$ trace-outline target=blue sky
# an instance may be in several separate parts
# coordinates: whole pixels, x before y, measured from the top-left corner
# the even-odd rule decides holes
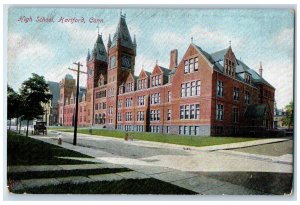
[[[193,42],[209,53],[217,51],[228,47],[230,40],[235,55],[253,69],[258,71],[260,60],[263,65],[263,77],[271,83],[276,89],[276,99],[278,108],[282,108],[292,100],[293,88],[293,52],[294,14],[292,10],[284,9],[129,9],[122,9],[126,16],[126,20],[131,35],[136,35],[137,47],[136,65],[135,69],[137,75],[142,67],[151,72],[157,59],[161,66],[168,67],[170,50],[177,48],[179,52],[179,61],[193,38]],[[88,49],[92,49],[97,37],[97,24],[88,22],[91,17],[104,20],[100,25],[100,32],[106,45],[109,34],[114,34],[120,15],[120,9],[80,8],[10,8],[8,15],[8,82],[14,89],[18,89],[23,81],[27,79],[33,72],[44,76],[48,80],[59,82],[65,74],[69,73],[76,76],[66,68],[74,67],[73,62],[80,60],[84,65]],[[85,19],[85,23],[57,23],[60,17],[68,18],[73,17]],[[54,23],[39,23],[34,21],[38,17],[54,17]],[[17,22],[21,16],[32,17],[33,22],[27,23]],[[81,85],[85,85],[86,76],[81,76]]]

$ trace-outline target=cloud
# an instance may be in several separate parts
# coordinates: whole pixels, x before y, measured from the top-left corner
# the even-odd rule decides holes
[[[231,41],[231,45],[236,48],[242,48],[244,44],[244,39],[240,38],[235,35],[231,35],[227,34],[223,31],[214,30],[210,30],[203,27],[197,26],[196,26],[191,29],[190,36],[193,37],[193,38],[195,42],[199,42],[201,44],[200,47],[207,47],[213,49],[222,49],[229,46],[229,41]]]
[[[293,43],[294,37],[294,29],[288,28],[286,28],[281,31],[281,32],[274,36],[275,37],[271,40],[277,45],[287,47],[291,47]]]

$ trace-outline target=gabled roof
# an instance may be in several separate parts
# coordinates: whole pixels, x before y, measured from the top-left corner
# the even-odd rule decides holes
[[[271,84],[270,84],[261,76],[254,70],[250,68],[243,62],[241,60],[235,59],[237,64],[236,67],[236,78],[242,81],[244,81],[244,74],[241,74],[246,72],[246,73],[250,74],[252,79],[252,83],[262,83],[271,87],[274,88]],[[214,69],[218,70],[219,71],[224,72],[224,66],[223,68],[224,62],[224,57],[227,52],[230,48],[230,47],[221,50],[213,53],[209,54],[202,49],[198,46],[194,44],[193,44],[205,57],[210,63],[214,65]]]
[[[116,31],[113,37],[112,43],[111,46],[112,47],[116,46],[118,40],[120,40],[120,42],[121,46],[129,48],[134,49],[134,45],[131,38],[126,22],[125,17],[124,15],[121,15]]]
[[[158,65],[158,66],[162,71],[164,76],[168,76],[169,74],[172,70],[168,69]]]

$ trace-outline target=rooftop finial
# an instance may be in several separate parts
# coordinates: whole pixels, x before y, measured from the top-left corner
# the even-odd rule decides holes
[[[158,60],[156,60],[156,66],[158,64]]]
[[[262,62],[260,60],[260,64],[259,73],[262,78],[263,73]]]
[[[122,16],[122,9],[120,9],[120,16]]]
[[[231,39],[229,42],[229,46],[231,47]]]
[[[191,37],[191,43],[193,43],[193,37]]]
[[[99,34],[99,30],[100,26],[99,25],[99,21],[96,27],[98,30],[98,36]]]

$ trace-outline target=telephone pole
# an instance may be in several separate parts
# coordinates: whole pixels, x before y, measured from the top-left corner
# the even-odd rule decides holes
[[[80,67],[83,66],[80,62],[74,62],[73,64],[77,65],[77,69],[73,69],[69,68],[68,69],[76,72],[77,74],[77,79],[76,96],[75,113],[74,131],[73,145],[76,145],[77,143],[77,131],[78,115],[78,106],[79,90],[79,77],[80,73],[88,74],[86,72],[80,71]]]

